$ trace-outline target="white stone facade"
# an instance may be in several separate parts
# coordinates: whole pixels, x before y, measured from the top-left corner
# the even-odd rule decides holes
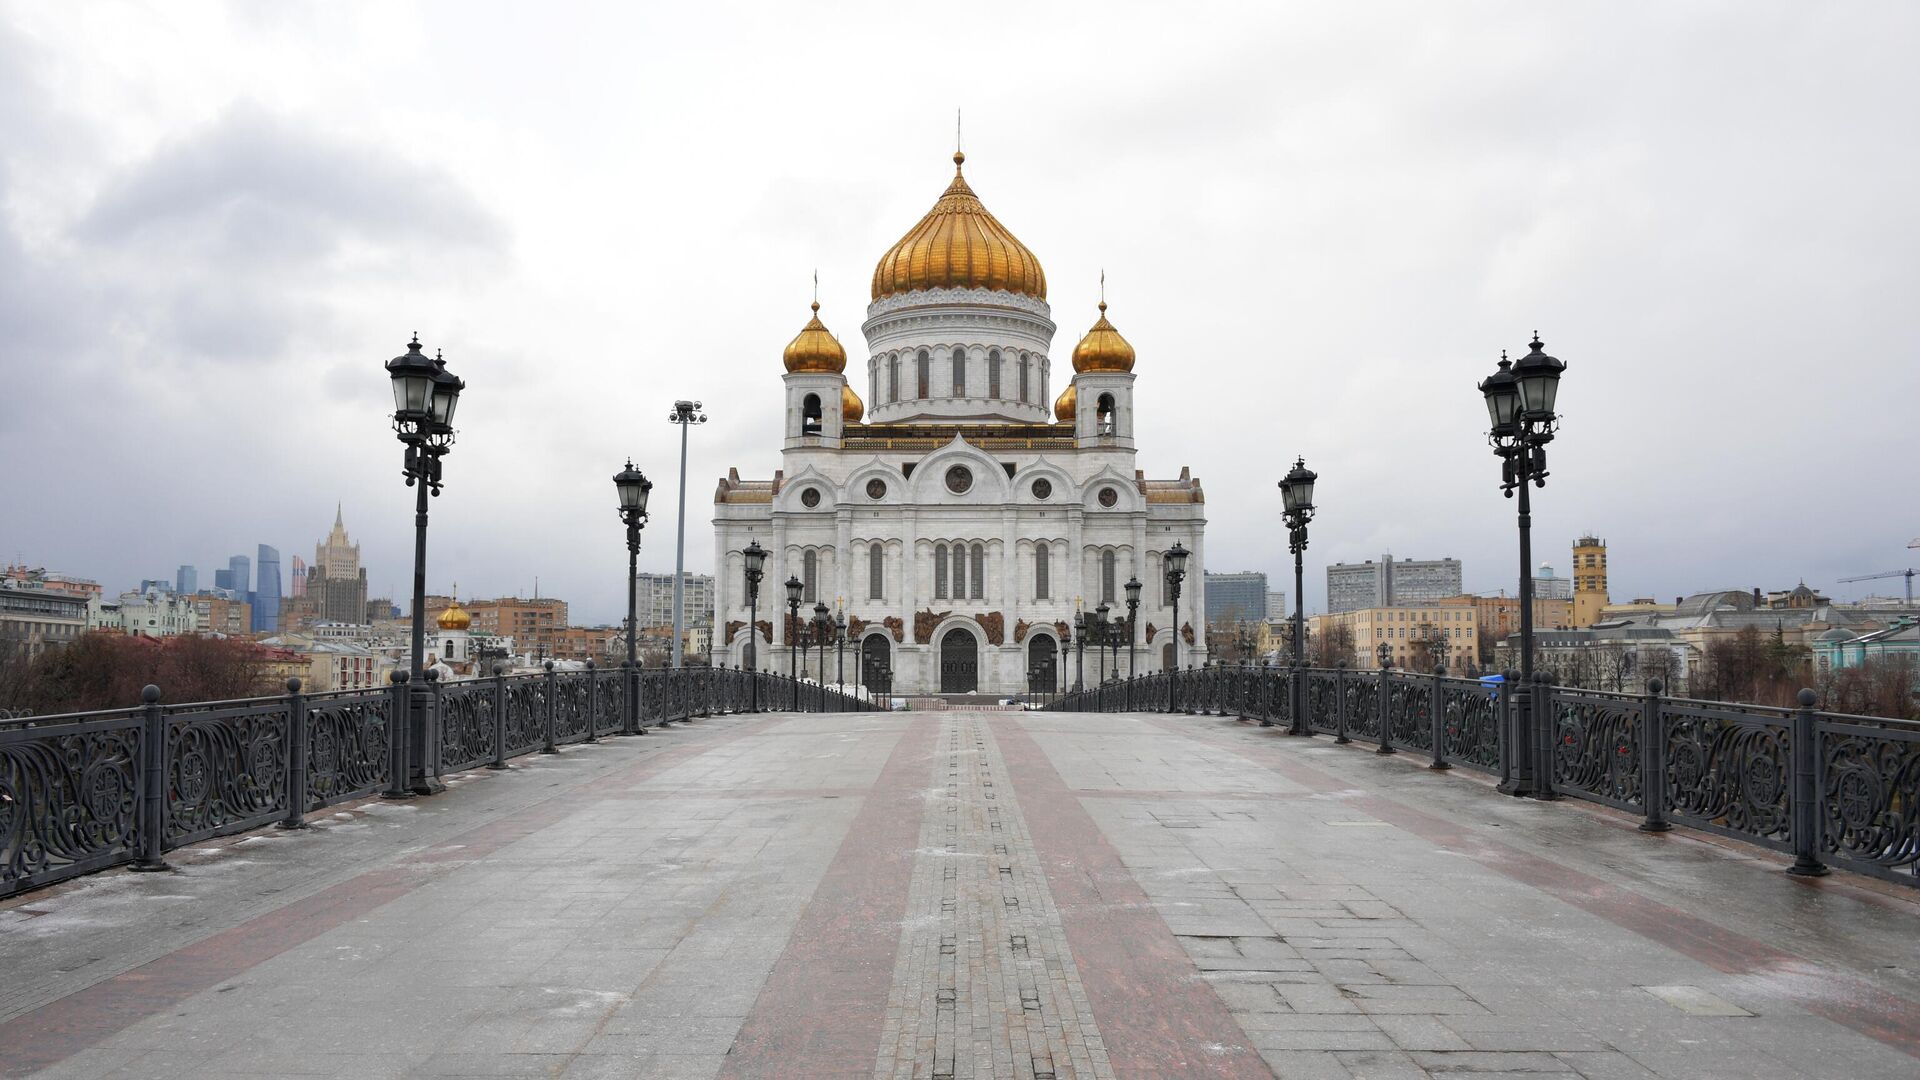
[[[785,672],[789,666],[784,582],[792,575],[806,582],[805,618],[817,600],[846,611],[851,623],[847,678],[875,684],[885,671],[896,695],[965,692],[999,695],[1060,688],[1060,629],[1104,601],[1124,617],[1126,580],[1142,581],[1140,673],[1204,662],[1204,498],[1197,479],[1147,481],[1135,469],[1132,372],[1090,371],[1073,376],[1079,404],[1073,424],[1050,422],[1048,349],[1054,328],[1044,301],[999,291],[944,289],[889,296],[869,307],[867,389],[877,392],[869,424],[843,422],[841,374],[814,371],[785,374],[787,404],[781,468],[771,481],[741,480],[736,471],[718,485],[715,514],[715,662],[734,666],[744,662],[749,609],[741,551],[752,540],[769,551],[756,614],[773,634],[759,666]],[[1162,553],[1178,542],[1191,552],[1177,616],[1167,605]],[[923,397],[917,364],[924,349],[930,367]],[[893,400],[892,367],[900,362],[899,400]],[[961,349],[965,372],[955,381],[954,350]],[[1018,380],[1023,357],[1029,382],[1023,401]],[[1087,681],[1100,669],[1088,648]],[[1000,364],[997,388],[990,365],[997,353]]]

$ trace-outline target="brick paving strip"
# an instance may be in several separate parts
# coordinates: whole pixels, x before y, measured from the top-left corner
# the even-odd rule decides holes
[[[1037,855],[1116,1077],[1270,1077],[1274,1075],[1214,988],[1210,986],[1111,843],[1017,717],[1001,715],[989,719],[990,732],[1025,813]]]
[[[909,721],[824,875],[802,912],[729,1050],[719,1074],[724,1077],[867,1077],[885,1024],[891,975],[914,862],[914,845],[926,812],[925,780],[937,733],[937,722],[923,713]]]
[[[414,891],[434,879],[435,864],[451,868],[502,848],[577,813],[581,804],[650,777],[697,756],[745,738],[787,718],[778,715],[737,723],[700,741],[674,744],[617,770],[439,842],[413,855],[407,862],[369,870],[0,1023],[0,1077],[25,1076],[55,1064],[189,998]]]
[[[873,1072],[875,1079],[1005,1077],[1045,1080],[1068,1077],[1114,1077],[1017,795],[979,712],[955,710],[942,719],[940,752],[935,755],[927,810],[921,823],[908,905],[895,963],[885,1031]]]
[[[1252,746],[1206,733],[1203,738],[1317,792],[1342,792],[1344,803],[1647,939],[1730,975],[1755,977],[1755,994],[1774,996],[1801,1009],[1851,1029],[1910,1056],[1920,1058],[1920,1003],[1716,924],[1628,888],[1496,840],[1481,832],[1373,792],[1354,792],[1351,783],[1306,763],[1279,747]],[[1200,732],[1171,718],[1152,716],[1149,722],[1170,733],[1191,737]]]

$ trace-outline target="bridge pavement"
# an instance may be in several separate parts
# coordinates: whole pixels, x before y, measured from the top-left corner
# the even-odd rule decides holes
[[[1680,833],[1646,837],[1608,810],[1501,799],[1481,779],[1211,717],[955,713],[722,718],[527,759],[505,774],[469,773],[434,799],[337,807],[298,833],[267,831],[175,852],[176,874],[105,873],[0,905],[0,1075],[76,1078],[510,1076],[611,1077],[1459,1077],[1500,1075],[1624,1078],[1914,1077],[1920,1066],[1920,902],[1897,887],[1856,878],[1788,879],[1773,856]]]

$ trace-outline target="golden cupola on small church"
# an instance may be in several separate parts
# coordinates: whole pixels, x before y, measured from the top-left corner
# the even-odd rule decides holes
[[[1079,373],[1094,372],[1131,372],[1135,362],[1135,350],[1109,321],[1106,315],[1107,305],[1103,298],[1099,303],[1099,317],[1074,349],[1072,359],[1074,370]]]

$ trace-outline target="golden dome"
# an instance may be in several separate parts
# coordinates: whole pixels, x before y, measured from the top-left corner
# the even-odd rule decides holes
[[[1044,300],[1046,295],[1045,275],[1036,257],[993,217],[966,183],[960,169],[965,154],[955,152],[956,175],[934,207],[880,259],[873,276],[872,299],[918,290],[936,288],[979,288],[1010,291]]]
[[[1059,396],[1054,405],[1054,411],[1056,419],[1061,422],[1071,422],[1076,418],[1077,392],[1075,387],[1070,381],[1066,388]]]
[[[1106,318],[1106,304],[1104,300],[1099,303],[1100,317],[1073,350],[1072,363],[1076,372],[1131,372],[1135,362],[1135,351]]]
[[[439,627],[444,630],[457,630],[464,631],[469,629],[472,620],[470,614],[460,607],[456,599],[439,614],[436,621]]]
[[[864,414],[864,405],[852,388],[850,384],[844,384],[841,397],[843,423],[855,423],[860,421]]]
[[[813,316],[800,332],[785,348],[782,358],[788,373],[804,372],[842,373],[846,365],[846,353],[841,344],[827,329],[818,317],[819,304],[817,300],[812,303]]]

